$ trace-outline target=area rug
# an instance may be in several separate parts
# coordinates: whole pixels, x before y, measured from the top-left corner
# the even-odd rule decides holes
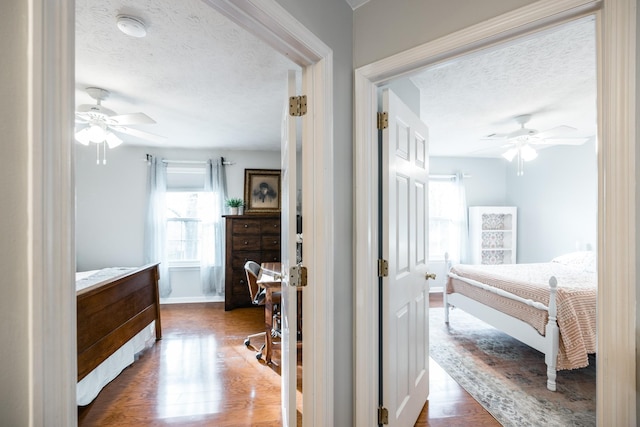
[[[556,393],[546,389],[546,367],[543,354],[533,349],[458,309],[450,310],[450,326],[445,325],[443,318],[443,308],[430,308],[430,356],[476,400],[504,426],[596,426],[595,407],[596,383],[595,356],[590,356],[588,368],[558,372]]]

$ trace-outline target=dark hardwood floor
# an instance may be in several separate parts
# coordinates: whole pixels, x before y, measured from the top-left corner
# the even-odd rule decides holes
[[[267,365],[255,358],[255,352],[243,345],[245,335],[260,331],[264,324],[263,313],[259,307],[224,311],[223,303],[163,305],[162,309],[163,339],[143,352],[137,361],[110,383],[90,405],[78,408],[79,426],[277,426],[281,425],[280,400],[279,351],[275,351],[273,365]],[[432,360],[430,366],[430,398],[415,426],[499,426],[500,424],[473,399]],[[298,419],[301,426],[300,405]]]

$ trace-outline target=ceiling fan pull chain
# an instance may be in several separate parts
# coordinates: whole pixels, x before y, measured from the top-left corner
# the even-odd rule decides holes
[[[106,151],[107,147],[106,140],[102,142],[103,148],[103,165],[106,165],[107,162],[106,157]]]
[[[99,159],[100,157],[100,144],[96,144],[97,151],[96,156],[96,164],[99,165],[100,163]]]

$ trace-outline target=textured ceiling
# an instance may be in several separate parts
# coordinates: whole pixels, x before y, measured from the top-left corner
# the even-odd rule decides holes
[[[432,67],[410,78],[420,90],[420,116],[430,128],[430,154],[444,156],[470,155],[475,156],[496,156],[505,150],[501,148],[506,142],[482,140],[485,136],[495,133],[508,133],[521,127],[514,121],[515,116],[530,114],[532,119],[525,126],[542,132],[563,125],[574,127],[575,131],[562,136],[589,137],[596,135],[596,88],[595,23],[592,17],[585,19],[496,48]]]
[[[158,124],[138,125],[137,129],[167,137],[163,145],[168,147],[279,150],[281,116],[285,100],[286,70],[300,68],[200,0],[76,0],[76,105],[95,103],[84,90],[90,85],[111,90],[111,96],[103,102],[104,106],[122,114],[141,111],[155,119]],[[493,133],[507,133],[519,128],[513,117],[523,114],[533,114],[528,126],[541,131],[562,125],[569,125],[578,129],[574,136],[593,136],[596,128],[595,33],[593,18],[497,48],[431,67],[410,78],[421,91],[421,116],[430,127],[431,155],[451,155],[498,156],[504,143],[485,141],[480,138]],[[116,28],[116,17],[120,14],[136,15],[147,24],[147,36],[142,38],[127,37]],[[153,145],[148,141],[126,135],[120,135],[129,145]],[[347,2],[353,6],[361,2],[354,0]]]
[[[197,148],[214,147],[229,149],[279,149],[281,115],[284,107],[287,69],[300,70],[297,66],[249,33],[243,30],[200,0],[76,0],[76,105],[96,103],[84,90],[87,86],[97,86],[111,91],[110,97],[102,104],[120,114],[142,111],[156,120],[157,124],[135,126],[137,129],[167,137],[164,146]],[[134,15],[147,24],[147,37],[135,38],[121,33],[116,26],[116,17],[120,14]],[[121,134],[127,144],[150,145],[148,141]]]

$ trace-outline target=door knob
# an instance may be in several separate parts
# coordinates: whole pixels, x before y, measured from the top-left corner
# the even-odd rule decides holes
[[[436,278],[436,274],[434,273],[426,273],[425,275],[425,279],[427,280],[432,279],[430,280],[435,280]]]

